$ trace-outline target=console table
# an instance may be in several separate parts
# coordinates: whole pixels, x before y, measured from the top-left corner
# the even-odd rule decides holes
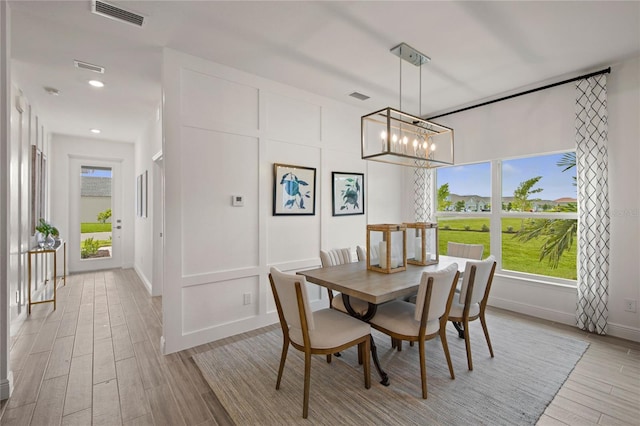
[[[57,269],[57,260],[58,252],[62,249],[63,259],[63,274],[61,278],[64,286],[66,286],[66,241],[61,241],[51,248],[35,248],[28,251],[28,314],[31,314],[31,305],[46,303],[53,303],[54,311],[56,308]],[[32,258],[35,256],[40,256],[44,258],[51,253],[53,260],[53,297],[50,299],[32,301],[31,294],[32,270]],[[45,277],[44,286],[49,281],[46,270],[45,271]]]

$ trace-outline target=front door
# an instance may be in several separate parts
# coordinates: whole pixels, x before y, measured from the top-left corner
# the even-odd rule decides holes
[[[71,162],[70,191],[70,231],[68,248],[69,254],[69,267],[71,272],[118,268],[122,266],[122,256],[121,251],[122,231],[120,218],[122,202],[121,194],[122,184],[120,162],[108,161],[86,158],[73,158]]]

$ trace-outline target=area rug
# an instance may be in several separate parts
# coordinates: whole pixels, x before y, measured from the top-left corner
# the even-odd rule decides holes
[[[450,326],[448,338],[456,379],[451,381],[439,338],[426,342],[428,399],[421,398],[418,348],[405,342],[401,352],[391,349],[389,337],[373,331],[382,365],[390,377],[390,386],[382,386],[372,362],[372,388],[364,389],[362,366],[358,365],[355,347],[345,351],[329,365],[322,356],[315,356],[312,363],[309,411],[308,420],[302,419],[304,359],[300,352],[290,346],[280,390],[274,390],[281,352],[282,338],[280,329],[219,347],[193,357],[209,385],[237,425],[284,425],[303,424],[326,425],[534,425],[569,375],[589,344],[567,337],[549,328],[502,314],[488,316],[487,322],[496,358],[491,358],[479,322],[470,326],[474,371],[468,371],[464,342]]]

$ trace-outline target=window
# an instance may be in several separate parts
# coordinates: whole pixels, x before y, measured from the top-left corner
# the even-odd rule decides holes
[[[490,163],[480,163],[476,164],[446,167],[437,169],[437,180],[438,184],[437,193],[437,210],[449,212],[486,212],[491,210],[491,167]]]
[[[576,257],[577,253],[577,197],[575,152],[569,152],[514,159],[498,160],[487,163],[439,168],[436,172],[437,219],[440,230],[440,253],[446,253],[447,241],[478,244],[483,244],[485,256],[491,253],[499,259],[500,272],[513,275],[534,274],[562,283],[577,279]],[[491,191],[491,180],[501,183],[500,191]]]

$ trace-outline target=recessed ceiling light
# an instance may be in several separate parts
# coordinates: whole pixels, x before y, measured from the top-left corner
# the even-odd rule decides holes
[[[93,128],[95,129],[90,129],[90,130],[92,133],[97,134],[101,133],[101,131],[102,130],[98,129]]]
[[[103,87],[104,87],[104,83],[98,80],[90,80],[89,83],[91,86],[100,88]]]
[[[51,87],[44,87],[44,90],[50,95],[54,96],[58,96],[60,93],[58,89]]]

